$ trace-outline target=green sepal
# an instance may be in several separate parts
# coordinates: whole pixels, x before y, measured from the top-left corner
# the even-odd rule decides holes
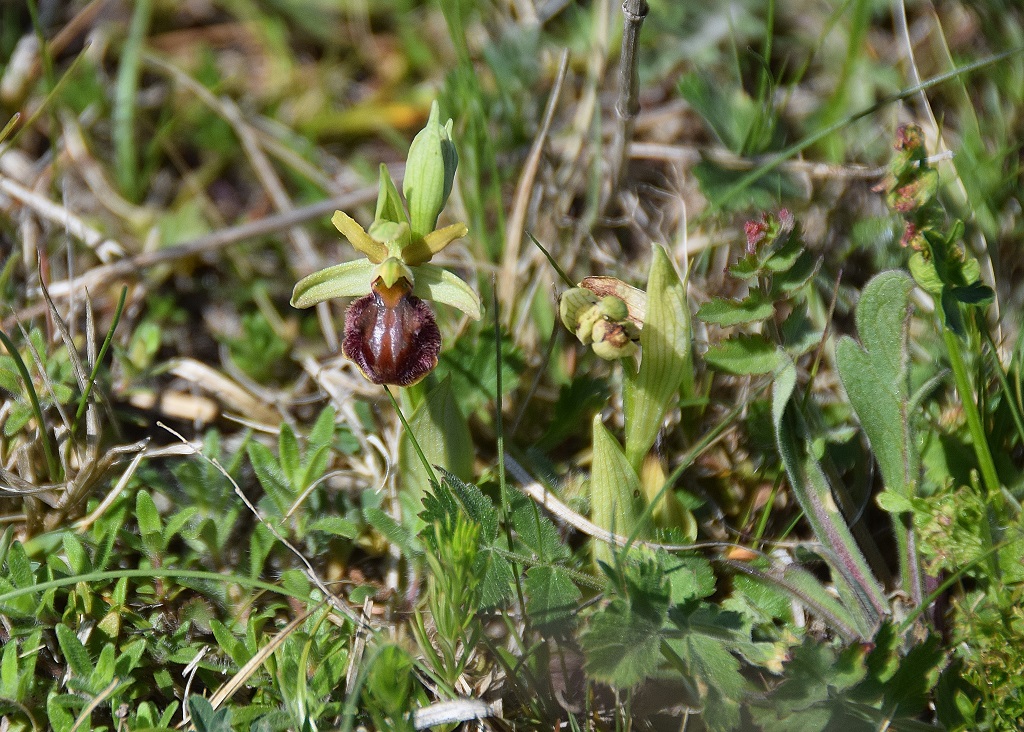
[[[298,308],[307,308],[330,298],[369,295],[374,265],[369,259],[360,259],[325,268],[309,275],[298,282],[295,286],[291,300],[291,306]]]
[[[482,314],[481,302],[477,294],[461,279],[447,270],[431,264],[422,264],[414,268],[415,278],[413,294],[419,298],[455,307],[475,319],[479,319]]]

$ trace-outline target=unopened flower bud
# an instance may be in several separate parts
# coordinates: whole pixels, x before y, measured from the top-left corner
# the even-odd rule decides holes
[[[425,127],[415,137],[410,148],[403,185],[403,190],[408,206],[413,238],[421,238],[434,231],[438,217],[445,205],[450,194],[458,162],[458,156],[451,137],[452,121],[443,126],[439,120],[439,110],[436,100],[432,105],[430,115]]]

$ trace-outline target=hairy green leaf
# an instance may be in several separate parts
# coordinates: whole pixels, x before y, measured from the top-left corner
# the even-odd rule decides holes
[[[742,300],[734,300],[723,298],[715,298],[701,306],[697,313],[697,317],[708,323],[725,327],[755,322],[765,320],[774,313],[774,304],[755,290]]]
[[[738,375],[764,374],[773,372],[782,365],[782,354],[776,346],[764,336],[739,334],[709,349],[704,355],[705,362],[714,369]]]

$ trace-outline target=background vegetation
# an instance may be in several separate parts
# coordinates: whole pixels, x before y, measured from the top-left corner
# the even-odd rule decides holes
[[[652,2],[639,36],[636,119],[620,116],[622,9],[610,0],[493,2],[384,0],[32,1],[0,4],[0,294],[4,351],[0,357],[0,729],[456,729],[1019,729],[1024,723],[1021,500],[1024,445],[1020,328],[1024,105],[1024,13],[1016,2]],[[460,169],[442,224],[465,220],[471,233],[434,260],[476,285],[487,310],[479,323],[437,306],[444,348],[434,375],[401,393],[372,385],[338,351],[344,301],[299,311],[287,304],[297,279],[355,255],[329,223],[336,208],[369,225],[381,162],[400,180],[408,147],[436,99],[453,124]],[[562,327],[558,297],[568,286],[590,276],[611,276],[648,291],[641,360],[603,361]]]

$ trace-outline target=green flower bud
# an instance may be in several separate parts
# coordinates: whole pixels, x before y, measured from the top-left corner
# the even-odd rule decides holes
[[[442,126],[439,121],[439,110],[436,100],[432,105],[430,115],[425,127],[415,137],[410,148],[403,185],[403,191],[408,205],[413,238],[422,238],[433,231],[450,194],[458,162],[458,156],[451,137],[452,121]]]
[[[628,307],[623,300],[613,295],[609,295],[602,298],[599,304],[599,308],[602,316],[611,321],[622,321],[627,319],[629,315]]]

